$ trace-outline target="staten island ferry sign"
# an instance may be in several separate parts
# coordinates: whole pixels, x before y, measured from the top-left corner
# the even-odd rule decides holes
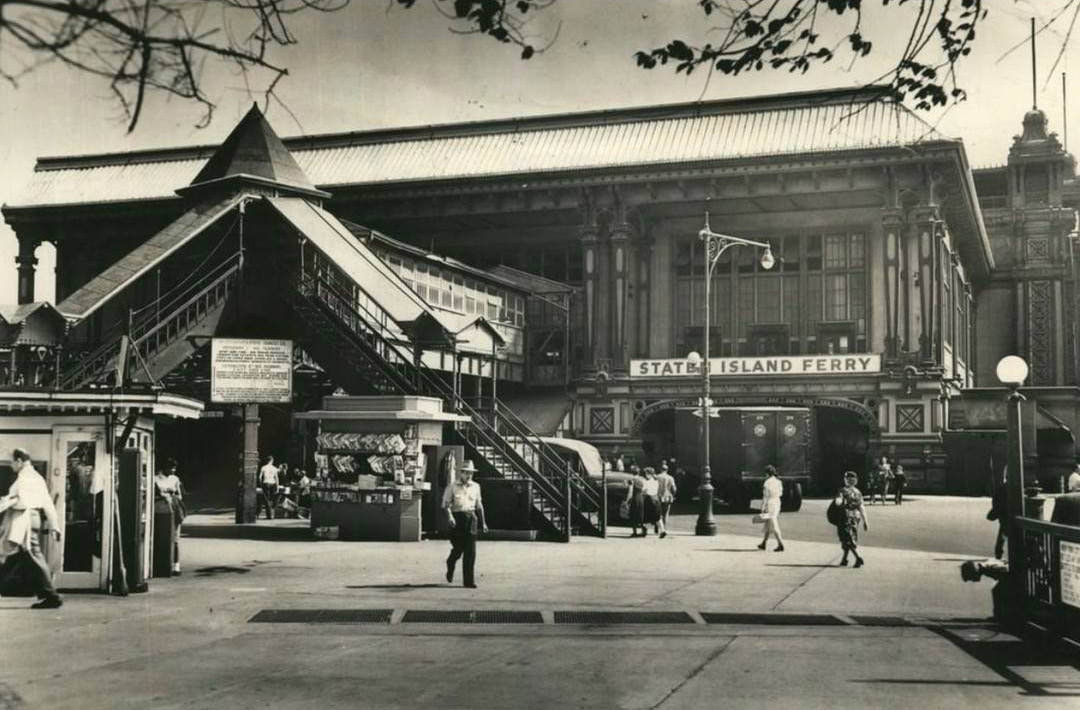
[[[881,354],[855,354],[760,357],[710,358],[710,375],[715,376],[744,376],[799,375],[803,376],[870,374],[881,372]],[[662,377],[701,376],[700,364],[685,359],[631,359],[630,374],[631,378],[655,378]]]

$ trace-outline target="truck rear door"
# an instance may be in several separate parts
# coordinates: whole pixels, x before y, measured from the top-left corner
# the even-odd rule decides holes
[[[743,458],[743,473],[755,477],[763,475],[765,465],[778,462],[777,457],[777,447],[776,412],[769,412],[743,411],[742,416],[744,457]]]

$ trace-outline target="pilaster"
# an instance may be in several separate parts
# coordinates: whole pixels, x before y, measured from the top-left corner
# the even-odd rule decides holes
[[[15,258],[18,274],[17,301],[19,305],[33,302],[35,295],[35,276],[38,260],[35,255],[36,250],[40,242],[28,239],[20,239],[18,254]]]
[[[884,285],[886,332],[885,343],[885,353],[887,358],[896,359],[903,348],[900,317],[902,296],[901,289],[901,274],[903,267],[902,237],[904,224],[903,211],[897,208],[887,208],[882,211],[882,219],[884,242],[883,254],[884,262]]]

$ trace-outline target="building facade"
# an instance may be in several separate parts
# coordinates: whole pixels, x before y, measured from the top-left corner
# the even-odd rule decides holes
[[[926,490],[967,490],[977,473],[948,465],[942,434],[950,425],[950,405],[975,384],[990,384],[996,358],[1013,351],[1031,359],[1034,384],[1066,386],[1077,381],[1075,306],[1073,163],[1036,112],[1028,115],[1003,169],[971,171],[961,139],[947,138],[900,105],[873,101],[872,90],[840,90],[430,127],[302,137],[279,142],[302,175],[284,176],[318,191],[323,208],[344,220],[393,237],[373,247],[420,298],[445,311],[489,318],[500,329],[522,329],[519,349],[500,356],[507,361],[502,393],[511,398],[562,398],[561,430],[610,452],[651,460],[686,456],[675,441],[676,411],[699,407],[701,375],[687,366],[687,354],[701,350],[708,330],[714,404],[719,406],[800,408],[811,411],[810,449],[821,486],[828,488],[846,468],[865,470],[881,454],[905,465],[911,486]],[[62,302],[183,213],[185,203],[175,190],[190,183],[219,150],[209,146],[111,155],[40,159],[24,191],[4,205],[4,217],[17,233],[20,301],[32,295],[36,247],[45,240],[56,245],[58,302]],[[707,221],[714,231],[770,243],[777,264],[766,271],[751,247],[726,251],[713,273],[709,324],[704,324],[705,257],[698,233]]]

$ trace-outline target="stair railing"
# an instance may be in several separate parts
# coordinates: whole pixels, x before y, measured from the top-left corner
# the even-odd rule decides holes
[[[162,309],[167,315],[159,319],[156,314],[145,317],[132,326],[132,344],[144,358],[148,359],[183,335],[190,327],[200,322],[211,309],[227,297],[241,268],[240,254],[237,253],[215,267],[204,277],[169,301],[167,305],[170,310]]]
[[[134,318],[129,319],[127,330],[133,345],[145,359],[164,346],[176,340],[183,331],[182,325],[189,326],[199,320],[229,293],[231,284],[240,268],[239,252],[215,266],[204,276],[185,289],[173,295],[161,309],[142,307]],[[121,330],[60,376],[60,389],[75,389],[104,374],[119,354]],[[166,316],[159,319],[161,312]]]
[[[370,319],[379,322],[367,308],[344,296],[320,274],[305,272],[301,278],[301,282],[307,281],[303,288],[323,301],[331,311],[370,347],[377,344],[374,349],[394,365],[417,376],[420,383],[418,392],[431,392],[451,405],[453,410],[470,418],[472,431],[487,445],[521,469],[535,471],[537,477],[532,480],[556,506],[563,505],[565,495],[561,479],[566,476],[567,464],[556,454],[554,458],[536,446],[533,433],[520,430],[496,407],[494,423],[487,421],[482,414],[473,409],[460,394],[455,392],[427,367],[420,362],[418,369],[409,354],[402,352],[399,345],[390,341],[383,332],[387,329],[372,327]],[[547,464],[540,467],[531,462],[498,432],[499,423],[506,429],[516,431],[531,450],[536,460]],[[368,302],[377,305],[377,301],[368,297]],[[361,315],[360,310],[365,311],[368,317]],[[375,343],[370,342],[368,336],[374,339]]]

